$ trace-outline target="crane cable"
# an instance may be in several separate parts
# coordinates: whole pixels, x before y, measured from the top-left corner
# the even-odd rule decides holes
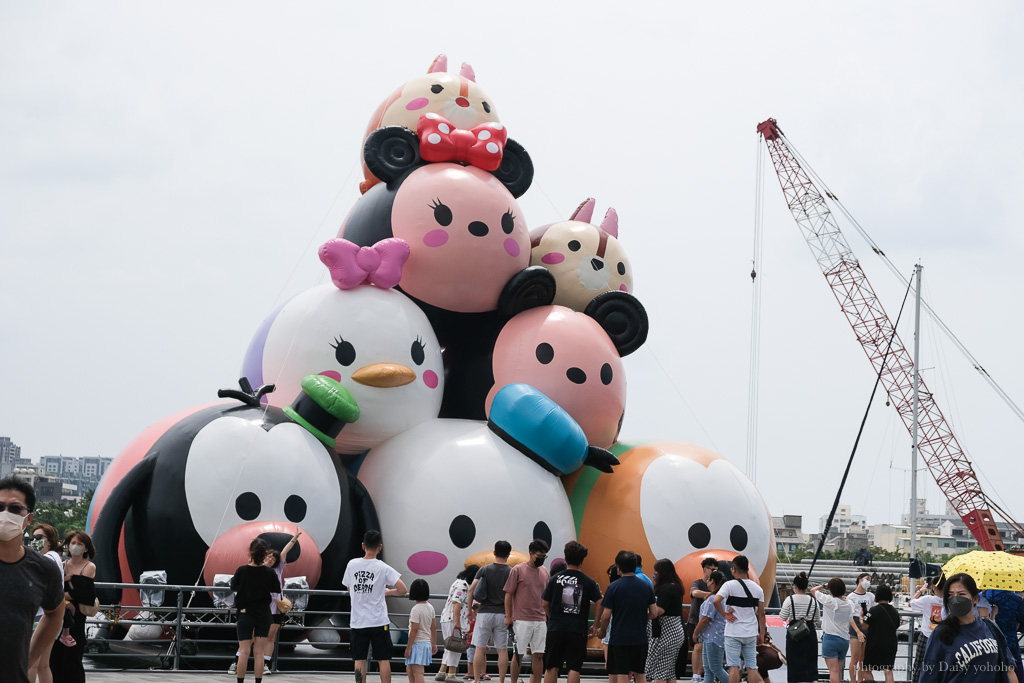
[[[892,344],[896,336],[896,331],[911,289],[909,283],[891,334],[875,380],[874,386],[851,452],[832,507],[820,537],[818,546],[807,574],[808,579],[813,572],[816,563],[824,547],[850,471],[866,422],[878,388],[881,382],[882,373],[886,370]]]
[[[752,269],[750,274],[752,286],[748,403],[747,446],[746,455],[746,473],[749,479],[756,484],[756,459],[758,428],[758,413],[761,303],[759,273],[763,231],[764,159],[763,148],[757,139],[757,156],[755,174],[755,209]]]
[[[908,278],[904,276],[846,208],[838,198],[828,187],[824,181],[813,169],[787,138],[783,135],[785,141],[803,167],[807,170],[813,181],[821,186],[828,198],[832,200],[842,213],[875,252],[903,284],[908,284]],[[922,299],[922,305],[937,323],[939,327],[951,340],[969,361],[977,372],[985,379],[1021,422],[1024,423],[1024,412],[995,380],[938,315],[930,305]]]

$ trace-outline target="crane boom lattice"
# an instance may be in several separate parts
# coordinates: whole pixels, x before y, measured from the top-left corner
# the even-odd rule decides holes
[[[891,322],[823,198],[787,143],[775,120],[770,119],[758,125],[757,131],[764,138],[788,206],[843,312],[906,427],[912,430],[913,416],[914,366],[911,355],[894,330]],[[918,452],[941,490],[984,550],[1003,550],[1002,540],[992,516],[989,503],[970,463],[923,380],[919,379]],[[887,360],[883,361],[890,336],[894,339]]]

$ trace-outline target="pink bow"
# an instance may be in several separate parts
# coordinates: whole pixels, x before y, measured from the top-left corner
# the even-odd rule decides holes
[[[332,239],[322,245],[319,251],[320,260],[328,267],[334,284],[340,289],[345,290],[367,283],[386,289],[396,286],[401,278],[403,266],[410,254],[410,247],[406,241],[398,238],[391,238],[380,241],[371,247],[360,247],[354,243],[343,239]]]
[[[502,124],[495,122],[484,123],[469,130],[456,128],[450,121],[435,113],[426,113],[420,117],[417,128],[417,133],[420,139],[420,152],[423,159],[430,162],[454,161],[467,163],[486,171],[496,171],[501,163],[503,149],[507,140],[507,131]]]

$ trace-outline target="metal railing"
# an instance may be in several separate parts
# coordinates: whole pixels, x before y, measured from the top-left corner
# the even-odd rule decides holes
[[[164,668],[180,669],[183,663],[197,660],[222,661],[225,666],[236,659],[232,652],[237,642],[234,633],[234,609],[227,607],[189,607],[190,594],[203,592],[224,593],[224,587],[112,583],[96,583],[98,589],[160,590],[176,594],[159,607],[125,604],[103,604],[96,616],[87,619],[87,626],[161,626],[161,638],[135,638],[120,640],[93,637],[86,642],[86,655],[96,662],[158,657]],[[270,665],[271,671],[277,672],[279,662],[303,662],[307,664],[328,664],[330,670],[348,669],[352,664],[347,641],[340,636],[350,630],[347,624],[348,611],[291,610],[280,628],[282,632],[304,632],[308,636],[321,630],[337,633],[337,641],[311,643],[319,652],[300,655],[282,653],[281,636],[275,641]],[[913,659],[921,612],[899,610],[900,616],[907,620],[907,627],[899,632],[907,635],[906,653],[898,660],[896,674],[901,672],[900,661],[905,660],[904,680],[908,680],[914,664]],[[293,599],[299,595],[347,598],[349,592],[310,589],[288,589],[284,593]],[[401,633],[407,624],[408,612],[390,611],[390,615]],[[115,651],[119,645],[152,645],[148,651]],[[775,642],[784,651],[784,629],[776,629]],[[431,594],[431,602],[443,604],[447,594]],[[778,615],[780,608],[767,608],[767,615]],[[203,645],[213,646],[214,652],[200,652]],[[604,669],[598,661],[594,667],[594,674]],[[170,630],[170,639],[164,638],[164,629]],[[331,650],[340,650],[339,654],[324,654]],[[210,637],[222,631],[225,637]],[[827,670],[819,669],[819,675],[827,675]],[[285,642],[285,647],[289,649],[293,643]],[[820,644],[821,628],[817,631]],[[405,660],[395,656],[396,662]]]

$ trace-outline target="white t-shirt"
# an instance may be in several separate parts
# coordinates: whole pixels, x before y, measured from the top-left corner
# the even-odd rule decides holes
[[[851,604],[851,618],[855,617],[862,620],[870,610],[876,603],[874,595],[868,591],[863,594],[859,594],[855,592],[851,592],[846,597],[847,602]]]
[[[413,623],[418,624],[418,628],[414,643],[422,642],[431,643],[431,629],[435,616],[435,608],[428,602],[424,603],[417,603],[411,608],[409,619],[410,631]]]
[[[747,593],[737,580],[726,581],[716,595],[722,596],[722,607],[728,614],[731,610],[736,617],[736,621],[732,622],[726,621],[725,636],[730,637],[745,637],[756,636],[760,633],[757,617],[758,608],[728,605],[726,600],[731,596],[746,598]],[[763,605],[764,599],[764,594],[759,584],[749,579],[743,579],[752,597],[759,600]]]
[[[932,633],[937,623],[932,623],[941,621],[941,615],[943,608],[943,602],[942,598],[934,595],[922,595],[921,597],[911,600],[909,604],[911,609],[922,613],[921,624],[920,630],[924,637],[929,637]]]
[[[850,639],[849,629],[852,610],[850,603],[845,599],[833,596],[824,588],[815,592],[815,596],[822,605],[822,632],[848,640]]]
[[[350,624],[352,628],[365,628],[388,625],[389,621],[384,594],[387,586],[394,586],[400,578],[400,574],[387,564],[377,559],[358,558],[349,561],[344,574],[343,585],[349,590],[351,599],[351,611]]]
[[[784,601],[779,615],[781,619],[788,622],[800,619],[813,622],[818,614],[817,602],[808,594],[793,594]]]
[[[453,607],[456,602],[460,605],[460,622],[459,626],[464,632],[468,630],[468,610],[467,608],[469,584],[464,580],[460,579],[456,579],[450,587],[449,593],[440,618],[440,623],[445,623],[453,621]]]

